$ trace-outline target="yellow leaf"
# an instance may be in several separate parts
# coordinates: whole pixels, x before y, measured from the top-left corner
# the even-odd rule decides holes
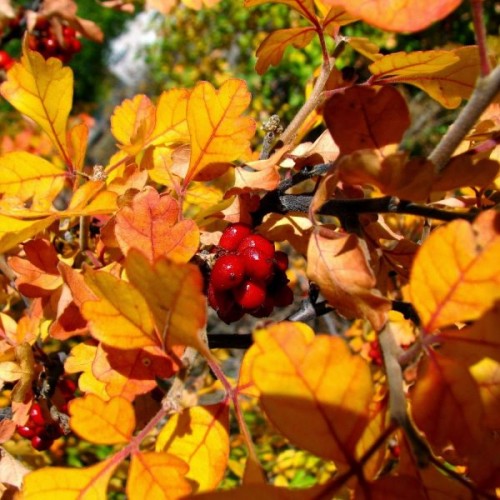
[[[253,136],[255,131],[255,123],[252,119],[240,116],[246,109],[250,103],[251,95],[248,91],[245,82],[241,80],[230,79],[223,83],[218,92],[207,82],[198,83],[189,97],[187,109],[187,116],[189,131],[191,139],[191,154],[188,172],[184,180],[185,186],[209,166],[233,161],[249,153],[250,140]]]
[[[182,459],[189,465],[189,472],[185,477],[199,484],[196,493],[215,489],[224,476],[229,456],[229,436],[228,432],[229,420],[229,406],[223,403],[204,407],[200,406],[190,408],[171,417],[157,438],[156,451],[165,451]]]
[[[142,253],[132,248],[128,253],[125,263],[126,272],[131,283],[141,292],[153,315],[157,328],[160,333],[165,344],[171,347],[175,345],[189,345],[203,351],[205,347],[199,335],[206,323],[206,298],[203,292],[203,278],[198,267],[189,263],[176,263],[162,257],[152,265]]]
[[[457,220],[436,229],[425,242],[415,257],[410,279],[410,296],[425,329],[429,333],[436,329],[459,322],[476,320],[500,298],[500,236],[498,231],[500,218],[500,214],[492,209],[481,214],[472,225],[464,220]]]
[[[458,107],[463,99],[469,99],[478,77],[480,64],[478,48],[474,46],[468,46],[448,51],[430,51],[407,53],[399,53],[391,54],[379,59],[369,66],[370,71],[376,76],[374,83],[381,81],[388,83],[406,83],[414,85],[423,90],[445,107],[451,109]]]
[[[97,396],[92,394],[88,394],[83,397],[74,399],[69,404],[70,422],[71,429],[82,438],[90,442],[97,444],[110,444],[129,443],[135,428],[135,414],[133,406],[127,399],[120,397],[114,397],[107,401],[102,400]]]
[[[145,498],[157,500],[176,500],[189,494],[192,490],[191,486],[185,477],[190,467],[181,459],[168,453],[154,452],[147,452],[145,453],[136,453],[132,456],[126,490],[128,498],[135,499]]]
[[[85,275],[85,281],[94,293],[99,297],[100,301],[85,301],[82,307],[82,314],[89,322],[89,329],[94,338],[101,341],[110,346],[125,349],[132,349],[150,346],[160,345],[155,329],[153,318],[145,300],[138,290],[129,283],[119,279],[104,271],[94,271],[88,270]],[[153,285],[152,293],[156,292]]]
[[[360,356],[352,355],[347,345],[341,338],[323,335],[315,336],[313,330],[301,323],[282,322],[265,329],[255,331],[254,338],[261,350],[253,359],[251,369],[251,379],[261,394],[261,405],[271,421],[283,435],[300,447],[324,458],[334,460],[337,465],[351,463],[355,458],[358,441],[370,422],[369,406],[373,396],[373,389],[369,366]]]
[[[26,37],[21,63],[16,63],[7,74],[7,80],[0,86],[0,92],[5,99],[19,111],[33,120],[48,134],[64,160],[69,163],[69,157],[66,145],[66,130],[68,117],[72,107],[73,91],[73,73],[69,67],[64,67],[59,59],[55,58],[46,59],[39,53],[28,49]]]
[[[290,46],[300,49],[308,45],[312,40],[316,33],[314,27],[300,27],[287,29],[277,30],[269,34],[259,46],[256,53],[257,58],[256,69],[257,73],[261,75],[272,65],[277,66],[282,59],[285,49]]]
[[[319,233],[313,233],[310,238],[307,255],[308,257],[307,274],[309,278],[318,284],[327,301],[343,315],[350,318],[364,318],[370,321],[375,330],[380,330],[386,320],[386,316],[390,308],[390,303],[376,288],[376,280],[373,271],[368,262],[367,253],[362,247],[362,243],[355,234],[341,233],[334,233],[328,236],[323,236]]]
[[[23,494],[23,499],[42,500],[106,500],[107,496],[106,493],[108,482],[115,469],[117,464],[113,464],[110,459],[92,466],[72,469],[60,467],[46,467],[27,474],[24,479]]]
[[[23,151],[19,151],[6,154],[0,158],[0,193],[19,198],[19,200],[24,201],[31,199],[31,208],[35,210],[38,209],[46,209],[50,208],[51,203],[61,190],[65,181],[65,172],[51,163],[38,156]]]
[[[20,243],[34,236],[48,227],[58,218],[55,216],[51,216],[43,219],[35,220],[22,220],[12,217],[5,216],[0,214],[0,253],[4,253],[13,248]]]

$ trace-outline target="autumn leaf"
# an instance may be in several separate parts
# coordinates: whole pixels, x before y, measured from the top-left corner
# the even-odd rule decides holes
[[[409,112],[404,98],[395,88],[389,87],[378,88],[354,86],[332,96],[326,103],[324,107],[324,119],[333,139],[338,146],[342,154],[348,154],[360,149],[379,149],[386,145],[399,143],[410,124]]]
[[[310,279],[320,286],[321,291],[330,305],[337,309],[339,313],[349,318],[364,318],[370,321],[375,330],[380,330],[385,322],[387,313],[390,309],[390,303],[376,289],[376,280],[372,269],[368,263],[366,252],[363,248],[361,242],[356,235],[345,233],[334,233],[324,237],[320,232],[316,232],[311,235],[307,255],[307,274]]]
[[[11,395],[11,400],[17,403],[21,403],[25,401],[27,396],[32,390],[32,385],[36,376],[35,361],[31,345],[25,341],[15,347],[15,354],[17,363],[8,363],[9,368],[6,369],[5,363],[0,363],[1,370],[0,373],[0,378],[6,379],[9,373],[11,381],[18,380],[13,389]]]
[[[16,63],[7,74],[7,80],[0,86],[0,93],[11,105],[37,123],[48,135],[65,161],[69,161],[66,142],[66,134],[67,122],[72,105],[73,91],[73,74],[71,69],[62,65],[61,61],[56,58],[45,59],[40,53],[27,49],[27,37],[24,43],[21,63]]]
[[[29,473],[24,477],[23,496],[24,499],[42,500],[53,500],[58,498],[68,500],[77,500],[83,498],[90,499],[105,500],[107,487],[110,478],[118,464],[109,459],[92,466],[71,469],[60,467],[45,467]]]
[[[441,0],[437,2],[429,2],[425,0],[415,0],[402,2],[399,0],[324,0],[324,4],[335,6],[342,6],[351,15],[359,18],[365,22],[384,30],[400,32],[412,32],[419,31],[427,27],[431,24],[442,19],[454,10],[460,4],[461,0]]]
[[[402,53],[390,54],[376,61],[368,67],[375,77],[373,83],[405,83],[417,86],[446,108],[451,109],[458,107],[463,99],[468,99],[474,89],[480,70],[479,52],[477,46],[468,46],[458,48],[443,54],[444,51],[415,52],[410,54]]]
[[[500,250],[500,237],[498,231],[500,214],[493,210],[481,213],[473,224],[463,220],[456,220],[446,225],[437,228],[424,243],[415,258],[410,278],[410,293],[411,301],[418,313],[425,331],[429,333],[439,328],[459,322],[475,320],[491,307],[496,300],[500,299],[500,261],[498,257]]]
[[[21,488],[24,476],[31,471],[25,465],[8,453],[5,449],[1,448],[0,451],[0,484],[7,485],[20,489]]]
[[[53,201],[64,186],[66,175],[65,171],[39,156],[23,151],[16,151],[0,156],[0,191],[4,196],[17,197],[21,203],[30,200],[30,207],[33,211],[50,209]]]
[[[306,47],[312,40],[316,33],[314,27],[300,27],[277,30],[269,34],[260,45],[256,51],[257,61],[255,69],[261,75],[266,72],[270,65],[277,66],[281,60],[287,47],[292,46],[298,49]]]
[[[55,290],[62,285],[62,279],[57,268],[59,261],[56,251],[50,242],[44,239],[31,240],[24,244],[25,258],[14,256],[9,259],[9,264],[18,275],[16,280],[16,284],[20,292],[27,297],[34,297],[49,296]]]
[[[111,397],[120,396],[132,402],[137,395],[148,393],[157,386],[157,379],[168,379],[176,372],[178,368],[173,361],[163,350],[156,347],[146,347],[142,349],[120,349],[111,347],[101,343],[95,352],[91,369],[96,379],[105,384],[106,394]]]
[[[255,124],[252,119],[241,116],[250,103],[251,95],[248,91],[245,82],[241,80],[229,79],[223,83],[218,92],[207,82],[198,83],[189,97],[187,108],[187,119],[191,142],[191,153],[188,171],[184,181],[184,185],[195,179],[198,175],[210,166],[230,162],[248,154],[250,143],[255,131]]]
[[[193,220],[180,220],[180,212],[179,203],[170,196],[160,196],[154,188],[148,187],[133,198],[131,204],[123,207],[119,210],[116,216],[115,234],[122,251],[126,256],[130,248],[139,249],[153,262],[163,255],[176,262],[188,262],[198,250],[199,244],[199,231]]]
[[[113,397],[109,400],[105,401],[93,394],[88,394],[83,397],[77,398],[72,400],[69,405],[70,423],[71,429],[83,439],[96,444],[113,444],[126,443],[131,439],[135,426],[135,413],[132,404],[124,398],[120,397]]]
[[[227,404],[222,403],[216,405],[192,407],[172,416],[160,432],[157,439],[156,446],[156,451],[165,451],[185,461],[189,466],[189,472],[185,477],[198,485],[196,492],[210,491],[215,489],[224,476],[229,456],[229,408]]]
[[[98,297],[99,301],[86,301],[83,305],[81,310],[84,317],[89,323],[89,329],[94,338],[103,342],[110,346],[125,349],[133,349],[151,346],[160,345],[156,333],[152,315],[145,300],[139,291],[130,284],[104,271],[94,271],[88,270],[85,274],[85,282]]]
[[[261,5],[267,3],[279,3],[284,4],[296,11],[313,24],[317,23],[317,17],[316,19],[314,0],[249,0],[245,0],[244,3],[245,7],[249,8]]]
[[[142,253],[132,248],[128,253],[125,263],[126,272],[131,283],[140,291],[151,311],[157,328],[160,333],[165,344],[171,347],[177,345],[188,345],[200,350],[204,350],[205,346],[200,337],[200,332],[206,324],[206,298],[203,292],[203,278],[198,267],[189,263],[182,264],[173,262],[165,258],[159,258],[153,266]]]
[[[188,472],[189,467],[184,461],[177,457],[168,453],[152,452],[137,452],[132,455],[126,490],[128,498],[143,498],[146,491],[148,498],[162,500],[176,500],[189,494],[192,489],[190,483],[184,478]]]
[[[373,395],[373,389],[368,364],[360,357],[351,354],[347,345],[341,338],[323,335],[315,336],[313,330],[301,323],[282,322],[254,333],[254,340],[262,351],[252,359],[251,372],[252,381],[260,392],[260,404],[268,417],[281,433],[296,445],[324,458],[334,460],[337,465],[350,463],[354,459],[357,442],[368,425],[369,417],[368,408]]]

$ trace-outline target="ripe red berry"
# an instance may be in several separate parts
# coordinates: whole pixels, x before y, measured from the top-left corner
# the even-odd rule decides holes
[[[221,320],[228,324],[240,320],[244,313],[240,305],[235,302],[233,294],[228,291],[216,291],[211,282],[208,288],[207,295],[209,304],[217,313]]]
[[[280,251],[276,251],[274,255],[274,259],[277,267],[280,271],[285,272],[288,268],[289,262],[288,255],[284,252]]]
[[[14,64],[14,60],[11,57],[6,51],[2,50],[0,50],[0,69],[8,70]]]
[[[237,303],[240,304],[243,309],[248,310],[258,309],[264,303],[266,296],[265,286],[261,283],[249,280],[247,280],[234,290],[234,296]]]
[[[82,45],[81,41],[77,38],[73,38],[67,42],[67,49],[70,53],[74,54],[77,53],[81,51]]]
[[[219,246],[229,251],[235,251],[240,243],[243,239],[251,234],[251,229],[248,225],[240,223],[236,223],[227,227],[224,231],[221,237],[219,242]]]
[[[28,425],[23,425],[25,426],[18,426],[17,429],[18,434],[23,437],[28,439],[32,439],[37,433],[37,432],[36,428],[34,428]]]
[[[45,424],[45,419],[42,412],[41,408],[39,404],[35,402],[35,403],[32,404],[29,415],[30,419],[36,427],[37,426],[44,426]]]
[[[292,290],[286,285],[285,285],[273,292],[273,299],[276,307],[285,307],[292,304],[294,300],[294,295]]]
[[[257,318],[262,318],[269,317],[271,314],[273,310],[275,305],[274,301],[272,297],[268,295],[267,294],[263,304],[255,310],[251,311],[251,315]]]
[[[245,267],[242,258],[236,255],[228,254],[229,255],[224,255],[218,258],[212,269],[211,276],[211,282],[215,291],[222,291],[234,288],[240,284],[244,280]]]
[[[272,278],[274,265],[272,258],[264,254],[261,250],[256,247],[248,247],[241,253],[242,261],[243,261],[246,275],[254,280],[267,282]]]
[[[53,441],[49,439],[38,436],[34,436],[31,440],[31,445],[32,443],[33,448],[39,451],[47,450],[52,445]]]
[[[238,246],[237,251],[242,254],[247,248],[256,248],[266,256],[270,258],[274,258],[275,251],[274,244],[272,243],[264,237],[260,235],[255,234],[251,234],[243,239]]]
[[[76,383],[71,379],[67,378],[60,380],[58,384],[58,387],[66,401],[68,401],[74,398],[77,387]]]

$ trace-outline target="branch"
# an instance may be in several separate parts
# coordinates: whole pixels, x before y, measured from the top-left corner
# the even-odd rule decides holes
[[[469,101],[460,113],[457,119],[442,138],[440,142],[430,154],[428,159],[434,163],[437,174],[445,167],[453,153],[465,137],[500,90],[500,65],[495,70],[487,76],[480,78]]]
[[[483,0],[471,0],[473,23],[476,41],[479,49],[481,73],[481,76],[485,77],[491,72],[490,62],[488,56],[486,37],[486,32],[484,23],[483,8]]]

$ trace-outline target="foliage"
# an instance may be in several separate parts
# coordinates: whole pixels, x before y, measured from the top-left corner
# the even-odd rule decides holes
[[[321,58],[303,105],[284,129],[275,116],[263,124],[264,138],[256,147],[257,122],[247,114],[253,99],[245,80],[216,74],[213,80],[163,90],[157,98],[136,94],[115,107],[109,121],[116,149],[105,165],[88,165],[89,119],[72,116],[74,73],[62,60],[30,50],[28,36],[23,38],[21,59],[9,68],[0,87],[1,96],[39,128],[2,142],[0,161],[0,262],[2,291],[0,380],[3,391],[0,480],[4,492],[22,490],[23,498],[105,498],[108,491],[137,498],[225,497],[374,498],[493,497],[500,486],[499,381],[500,217],[497,210],[500,71],[487,47],[480,0],[472,3],[476,45],[383,53],[371,39],[341,34],[358,19],[389,32],[416,32],[449,15],[460,2],[397,1],[280,1],[301,23],[277,26],[262,39],[255,56],[259,75],[279,64],[292,45],[299,53],[315,40]],[[215,261],[246,250],[228,245],[226,228],[240,222],[260,250],[270,248],[263,286],[247,261],[240,277],[270,293],[284,249],[292,256],[287,277],[302,300],[292,308],[253,324],[246,315],[230,334],[217,334],[220,324],[206,302],[211,287],[234,286],[210,274]],[[466,105],[429,155],[420,158],[400,146],[412,120],[401,87],[419,89],[448,111]],[[68,0],[61,10],[46,0],[31,21],[49,20],[53,30],[70,25],[82,35],[97,37],[98,25],[76,15],[76,4]],[[346,46],[369,61],[362,72],[339,67]],[[240,364],[216,351],[214,347],[246,348]],[[39,452],[21,452],[23,432]],[[263,0],[246,0],[245,7],[275,8]],[[322,130],[314,144],[303,140],[318,126]],[[106,5],[129,10],[131,4],[117,0]],[[247,301],[240,312],[258,313]],[[327,328],[313,328],[325,316]],[[271,467],[269,454],[280,456]],[[221,483],[232,491],[216,491]],[[78,391],[68,390],[77,379]]]

